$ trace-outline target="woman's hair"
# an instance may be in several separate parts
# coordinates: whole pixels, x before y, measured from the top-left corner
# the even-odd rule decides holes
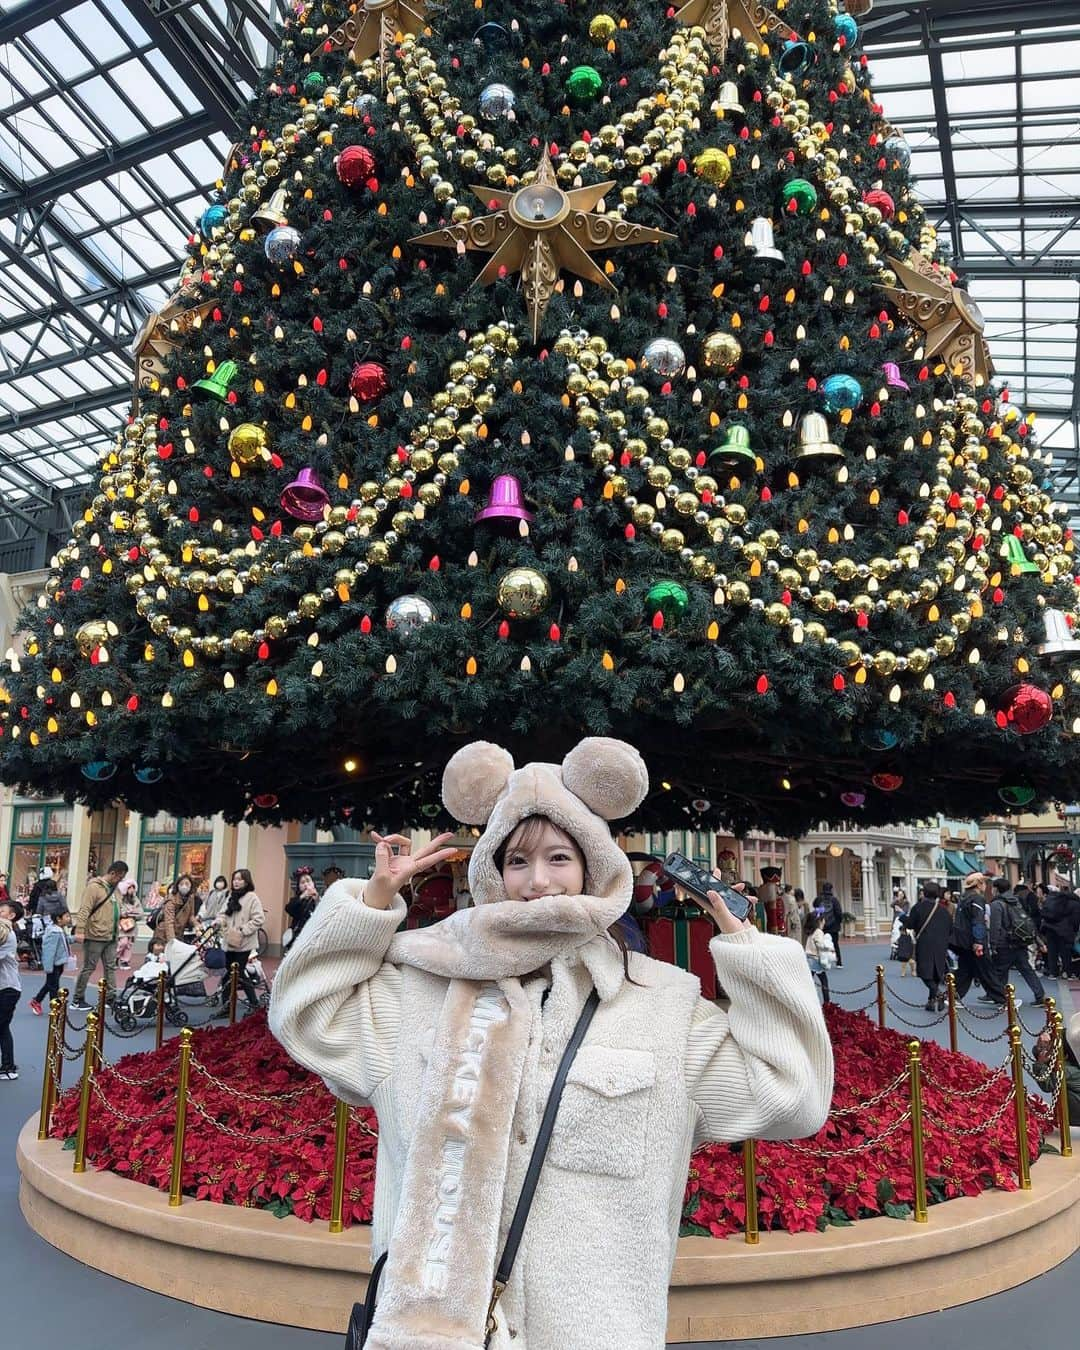
[[[230,883],[227,877],[219,874],[214,880],[213,884],[213,888],[217,888],[219,882],[224,883],[224,887],[228,890]]]
[[[195,883],[193,877],[187,873],[179,875],[174,881],[169,888],[169,894],[179,896],[180,894],[180,883],[186,880],[189,884],[190,890],[193,894],[195,890]]]
[[[225,914],[231,916],[237,913],[241,909],[240,901],[242,896],[254,890],[253,879],[250,870],[243,868],[235,868],[232,876],[240,875],[245,886],[240,892],[230,889],[229,899],[226,905]]]
[[[805,942],[816,930],[824,928],[824,916],[812,910],[808,915],[805,922],[803,937]]]
[[[568,832],[545,816],[536,814],[524,817],[494,852],[493,862],[501,874],[511,843],[515,848],[530,849],[538,843],[546,827],[551,826],[572,848],[585,867],[584,853],[577,842]],[[629,955],[630,949],[620,920],[606,930],[622,954],[625,978],[630,984],[638,985],[629,974]]]

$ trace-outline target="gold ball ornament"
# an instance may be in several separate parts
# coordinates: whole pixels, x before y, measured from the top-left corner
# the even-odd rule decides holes
[[[263,428],[251,423],[242,423],[231,432],[228,442],[228,451],[233,461],[242,467],[251,467],[267,454],[267,435]]]
[[[604,45],[614,36],[617,27],[615,19],[610,15],[603,12],[594,16],[589,25],[589,37],[595,45]]]
[[[732,175],[732,166],[730,157],[725,151],[716,147],[708,147],[694,158],[694,168],[697,175],[717,186],[722,186],[728,183]]]
[[[75,641],[77,649],[82,657],[89,658],[96,649],[106,643],[109,637],[107,622],[103,620],[90,620],[81,625],[75,633]]]
[[[743,354],[741,344],[732,334],[718,330],[707,334],[702,343],[702,363],[706,369],[731,373],[740,362]]]
[[[511,569],[500,578],[497,588],[497,598],[500,608],[511,618],[533,618],[543,611],[550,599],[550,587],[545,577],[533,568],[517,567]]]

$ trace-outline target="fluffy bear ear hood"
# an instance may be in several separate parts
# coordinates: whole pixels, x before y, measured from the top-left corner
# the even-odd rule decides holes
[[[613,840],[607,821],[622,819],[638,806],[648,791],[648,774],[639,752],[623,741],[596,736],[580,742],[559,765],[535,762],[516,769],[508,751],[489,742],[475,742],[454,753],[444,772],[442,794],[445,808],[462,823],[487,826],[473,851],[468,874],[475,904],[505,900],[505,891],[495,853],[523,819],[535,815],[545,816],[574,839],[585,857],[586,893],[606,898],[623,898],[628,906],[632,897],[633,875],[629,860]]]

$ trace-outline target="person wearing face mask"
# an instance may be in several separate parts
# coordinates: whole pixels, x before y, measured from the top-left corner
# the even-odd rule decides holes
[[[224,875],[220,875],[215,878],[212,888],[208,892],[198,911],[197,917],[200,923],[208,924],[222,914],[228,901],[229,893],[229,881]]]
[[[617,926],[632,901],[634,873],[606,823],[630,816],[649,790],[645,764],[632,746],[607,738],[588,738],[556,764],[533,763],[516,770],[507,751],[485,742],[465,747],[451,758],[443,778],[443,805],[461,823],[486,826],[472,853],[468,876],[474,905],[431,926],[398,932],[407,912],[400,891],[419,874],[448,860],[450,834],[415,849],[405,835],[376,835],[375,874],[331,886],[278,970],[271,998],[270,1028],[294,1058],[319,1075],[342,1100],[374,1105],[381,1127],[371,1244],[382,1276],[365,1350],[545,1350],[557,1346],[610,1350],[662,1350],[666,1339],[668,1289],[691,1150],[702,1141],[800,1137],[818,1132],[829,1113],[833,1073],[831,1046],[801,945],[736,920],[715,890],[704,903],[719,930],[709,947],[729,1008],[702,999],[698,977],[625,948]],[[558,1067],[574,1048],[534,1188],[525,1179]],[[499,1258],[507,1219],[519,1198],[530,1201],[523,1245],[509,1272]]]
[[[178,877],[169,888],[164,904],[156,916],[154,931],[155,939],[168,943],[176,939],[184,940],[185,931],[193,925],[196,905],[195,898],[195,885],[192,877],[185,873]]]

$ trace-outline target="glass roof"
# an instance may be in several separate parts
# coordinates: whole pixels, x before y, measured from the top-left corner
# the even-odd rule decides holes
[[[86,481],[127,409],[131,385],[130,346],[145,316],[164,302],[178,276],[180,251],[233,142],[234,114],[250,94],[286,0],[192,0],[166,7],[153,0],[24,0],[0,16],[0,544],[62,526],[54,494]],[[1038,411],[1041,443],[1054,449],[1056,490],[1080,512],[1078,375],[1080,363],[1080,6],[1073,1],[879,0],[859,22],[885,115],[907,135],[920,194],[987,321],[987,334],[998,374],[1019,406]]]

